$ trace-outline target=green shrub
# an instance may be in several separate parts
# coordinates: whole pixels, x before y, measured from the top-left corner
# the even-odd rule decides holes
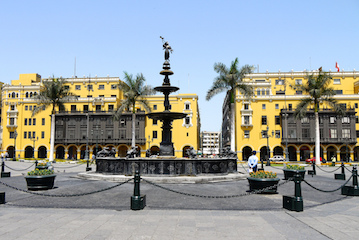
[[[305,170],[304,166],[296,165],[286,165],[286,169],[293,170]]]
[[[251,172],[250,174],[250,177],[257,178],[277,178],[277,174],[270,171],[259,171],[255,172]]]
[[[54,174],[54,171],[52,170],[46,169],[42,170],[36,169],[27,173],[28,176],[39,176],[50,175]]]

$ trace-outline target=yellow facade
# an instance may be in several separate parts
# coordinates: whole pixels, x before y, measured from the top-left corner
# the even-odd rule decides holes
[[[254,97],[249,101],[245,100],[241,95],[237,94],[235,106],[236,116],[235,122],[236,126],[236,150],[240,159],[245,159],[244,152],[244,148],[259,151],[269,145],[271,157],[276,153],[273,150],[278,147],[285,149],[285,145],[282,140],[282,121],[276,124],[276,117],[280,116],[281,110],[291,108],[294,110],[303,96],[296,88],[295,85],[305,83],[307,74],[311,74],[314,72],[285,72],[267,73],[255,73],[248,75],[244,80],[254,87]],[[333,79],[331,85],[338,93],[335,97],[339,103],[344,103],[349,108],[354,108],[357,112],[359,101],[358,89],[359,83],[359,72],[338,72],[330,73]],[[301,149],[305,148],[309,149],[310,157],[314,157],[315,146],[303,143],[299,145],[295,144],[287,145],[296,149],[297,159],[299,162],[301,155]],[[327,159],[327,149],[334,146],[336,158],[340,160],[341,149],[346,143],[338,144],[322,145],[324,152],[324,158]],[[351,159],[358,160],[359,144],[348,146]],[[269,138],[262,137],[262,131],[266,131],[268,126]],[[262,124],[262,118],[265,115],[267,119],[267,124]],[[330,107],[321,103],[320,108]],[[359,125],[358,120],[355,128],[358,129]],[[355,116],[359,116],[358,111]]]
[[[2,92],[2,112],[1,114],[3,131],[2,153],[8,152],[11,159],[14,145],[16,145],[16,158],[24,158],[29,155],[26,151],[30,151],[35,148],[35,157],[44,158],[48,158],[50,150],[51,106],[34,116],[32,116],[32,110],[37,104],[31,97],[35,94],[39,93],[42,81],[47,81],[47,79],[42,80],[40,75],[36,74],[20,74],[19,80],[12,80],[10,84],[4,84]],[[107,77],[79,78],[66,78],[67,85],[72,93],[79,97],[75,102],[69,102],[65,104],[65,109],[70,115],[72,111],[83,112],[89,104],[89,111],[112,111],[117,109],[118,105],[123,98],[123,93],[118,89],[117,85],[120,80],[118,77]],[[182,156],[181,152],[184,146],[192,146],[196,149],[198,148],[199,130],[199,119],[197,102],[199,98],[194,94],[183,94],[170,96],[170,102],[172,106],[172,111],[176,111],[185,112],[191,114],[191,125],[182,124],[184,120],[175,120],[173,124],[173,140],[176,152],[176,156]],[[160,121],[155,127],[151,120],[146,117],[146,126],[145,130],[146,136],[151,136],[151,142],[140,146],[143,157],[146,150],[150,146],[158,146],[161,140]],[[149,96],[148,100],[151,106],[157,105],[157,109],[152,112],[163,111],[163,96]],[[55,149],[60,146],[64,147],[66,152],[72,147],[76,148],[77,159],[80,159],[81,149],[87,146],[77,146],[73,144],[56,144]],[[153,131],[158,131],[158,136],[156,140],[152,138]],[[185,110],[184,106],[187,101],[190,105],[190,110]],[[89,146],[90,153],[94,151],[95,146]],[[14,138],[15,129],[18,137]],[[143,109],[140,105],[135,107]],[[125,147],[129,149],[130,145]],[[102,148],[107,146],[99,146]]]

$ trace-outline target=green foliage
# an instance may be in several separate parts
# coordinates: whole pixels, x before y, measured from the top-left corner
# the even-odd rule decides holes
[[[36,169],[27,173],[28,176],[39,176],[50,175],[54,174],[54,171],[52,170],[46,169],[42,170]]]
[[[48,164],[44,163],[38,163],[37,167],[38,166],[46,166]]]
[[[250,174],[250,177],[257,178],[277,178],[277,174],[270,171],[259,171],[255,172],[251,172]]]
[[[286,169],[293,170],[305,170],[304,166],[296,165],[286,165]]]

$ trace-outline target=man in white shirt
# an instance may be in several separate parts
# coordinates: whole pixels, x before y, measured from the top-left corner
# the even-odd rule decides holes
[[[253,170],[253,172],[256,172],[257,171],[258,157],[256,155],[256,151],[253,151],[252,153],[252,157],[251,155],[248,160],[248,164],[249,168]]]

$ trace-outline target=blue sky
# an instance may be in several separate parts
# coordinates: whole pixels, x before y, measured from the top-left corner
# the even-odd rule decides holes
[[[44,78],[51,76],[73,77],[74,73],[74,64],[76,56],[76,75],[80,77],[85,76],[109,76],[122,78],[124,71],[134,74],[143,73],[149,85],[156,86],[161,85],[163,78],[159,73],[163,63],[162,36],[169,42],[174,51],[171,57],[171,67],[174,72],[170,79],[172,85],[180,87],[179,93],[195,93],[199,95],[199,103],[202,127],[202,131],[219,131],[221,124],[221,110],[224,94],[220,94],[209,101],[205,100],[206,93],[211,86],[216,75],[213,69],[214,63],[221,62],[228,65],[238,56],[241,65],[248,64],[259,66],[259,72],[270,72],[311,69],[316,69],[321,66],[325,70],[334,69],[336,61],[343,70],[359,70],[359,1],[315,1],[311,0],[295,1],[244,1],[214,0],[198,1],[155,1],[124,0],[80,1],[16,1],[0,0],[0,81],[7,83],[15,79],[22,73],[38,73]]]

